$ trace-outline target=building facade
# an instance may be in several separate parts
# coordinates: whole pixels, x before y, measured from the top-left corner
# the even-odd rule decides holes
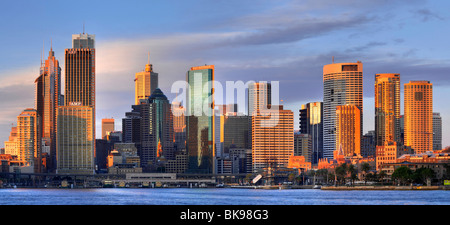
[[[303,134],[309,134],[311,137],[312,150],[311,157],[312,155],[310,162],[313,164],[317,164],[319,159],[323,157],[323,102],[312,102],[302,106],[300,110],[300,132]]]
[[[148,60],[148,62],[145,66],[145,70],[137,73],[135,75],[135,105],[136,105],[140,104],[140,100],[147,100],[150,96],[155,90],[158,86],[158,73],[153,72],[153,66]]]
[[[340,105],[336,107],[336,149],[343,149],[344,156],[362,155],[361,154],[361,111],[358,106],[352,105]]]
[[[326,158],[333,158],[333,151],[336,150],[336,107],[339,105],[344,105],[348,104],[357,106],[361,112],[360,118],[363,118],[362,114],[363,110],[363,64],[359,61],[356,63],[336,63],[325,65],[323,68],[323,80],[324,84],[323,95],[324,96],[323,103],[323,132],[324,140],[323,138],[324,151],[323,156]],[[362,135],[362,123],[361,125],[360,137]]]
[[[187,73],[187,83],[190,85],[187,91],[186,120],[186,147],[188,159],[188,173],[213,173],[215,167],[214,163],[215,159],[215,124],[213,87],[214,75],[214,65],[204,65],[206,66],[192,67]]]
[[[417,154],[432,150],[433,148],[433,125],[432,121],[433,113],[433,90],[432,84],[428,81],[411,81],[408,83],[404,84],[404,145],[411,147]]]
[[[400,141],[400,74],[394,74],[391,73],[387,74],[375,74],[375,119],[376,145],[380,146],[385,144],[386,141],[389,144]]]
[[[293,112],[289,110],[284,110],[282,106],[271,106],[272,108],[277,107],[279,110],[267,110],[260,111],[259,115],[253,116],[252,121],[252,151],[253,171],[255,172],[265,168],[287,168],[289,159],[294,153]]]
[[[111,132],[115,131],[115,120],[112,118],[103,118],[102,121],[102,139],[106,139],[106,136]]]
[[[440,115],[440,113],[434,112],[433,115],[433,150],[441,150],[442,148],[442,119]]]

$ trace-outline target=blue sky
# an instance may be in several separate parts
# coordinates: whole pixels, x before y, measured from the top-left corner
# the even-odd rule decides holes
[[[155,71],[159,73],[160,87],[171,100],[176,96],[169,89],[176,80],[185,80],[185,73],[190,67],[208,64],[215,64],[217,81],[280,81],[280,97],[288,109],[294,111],[296,130],[298,126],[298,111],[301,105],[313,101],[322,101],[322,68],[335,57],[335,62],[351,62],[362,61],[364,69],[364,131],[373,130],[374,94],[373,85],[375,73],[400,73],[402,85],[412,80],[430,80],[434,86],[434,112],[440,112],[443,119],[443,146],[450,146],[450,107],[446,98],[450,95],[450,59],[448,43],[450,22],[450,1],[391,0],[369,1],[333,0],[273,1],[236,1],[232,0],[202,1],[181,1],[1,1],[0,6],[0,108],[0,148],[8,137],[11,126],[16,123],[16,117],[25,108],[34,107],[34,80],[38,75],[43,45],[47,57],[51,39],[57,59],[64,70],[64,48],[71,48],[71,35],[83,32],[83,22],[87,33],[96,35],[97,63],[97,131],[101,130],[100,122],[102,117],[112,117],[116,119],[116,129],[121,130],[121,120],[134,102],[134,74],[144,69],[148,51]]]

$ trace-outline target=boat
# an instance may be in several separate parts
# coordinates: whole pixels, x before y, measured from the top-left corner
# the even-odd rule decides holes
[[[315,185],[314,184],[313,189],[321,189],[321,186],[319,185]]]

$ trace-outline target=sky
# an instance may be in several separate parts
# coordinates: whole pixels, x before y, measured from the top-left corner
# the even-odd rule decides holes
[[[427,80],[433,83],[433,111],[441,113],[443,124],[443,147],[450,145],[450,104],[447,98],[450,94],[450,51],[448,39],[450,32],[450,1],[392,0],[365,1],[357,0],[310,0],[296,1],[274,0],[246,1],[227,0],[156,1],[0,1],[0,147],[8,138],[11,127],[16,125],[16,117],[26,108],[34,108],[34,80],[38,77],[42,53],[47,57],[51,45],[64,72],[64,49],[71,48],[71,34],[87,33],[95,35],[96,55],[96,123],[97,137],[101,137],[101,118],[115,118],[117,130],[121,130],[121,120],[134,104],[134,74],[143,70],[149,57],[154,70],[159,74],[159,86],[169,99],[173,100],[177,94],[171,92],[172,83],[185,80],[187,71],[194,66],[215,65],[215,79],[223,84],[227,81],[278,81],[280,89],[279,96],[285,109],[294,111],[294,128],[298,129],[298,111],[303,103],[323,101],[322,69],[324,65],[332,63],[332,56],[336,63],[361,61],[363,65],[363,133],[374,129],[374,82],[376,73],[399,73],[401,81],[401,112],[403,113],[403,84],[413,80]]]

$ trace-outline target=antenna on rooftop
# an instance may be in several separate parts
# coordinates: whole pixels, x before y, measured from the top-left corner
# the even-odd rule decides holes
[[[334,65],[334,56],[332,56],[332,62]]]
[[[85,22],[83,20],[83,34],[85,34]]]

